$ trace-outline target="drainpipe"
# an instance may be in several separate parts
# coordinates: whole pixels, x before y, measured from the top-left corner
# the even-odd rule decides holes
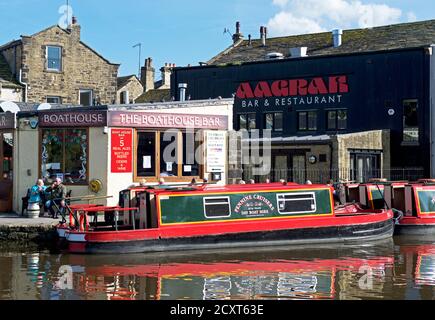
[[[19,83],[25,87],[24,102],[26,102],[27,104],[28,98],[27,100],[28,96],[28,84],[22,81],[22,69],[20,69],[19,74]]]

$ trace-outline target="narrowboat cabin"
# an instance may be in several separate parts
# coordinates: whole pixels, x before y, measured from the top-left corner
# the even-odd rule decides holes
[[[376,240],[391,237],[394,230],[394,218],[391,210],[365,210],[355,204],[334,209],[333,188],[325,185],[306,185],[273,183],[271,184],[231,185],[226,186],[212,185],[185,187],[148,188],[138,195],[140,206],[131,208],[113,207],[102,207],[86,208],[76,211],[77,216],[75,220],[80,221],[79,225],[69,227],[65,234],[69,252],[80,253],[133,253],[240,247],[259,247],[294,244],[338,243],[343,242]]]

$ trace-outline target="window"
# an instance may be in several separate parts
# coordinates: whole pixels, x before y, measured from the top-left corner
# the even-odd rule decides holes
[[[46,65],[47,70],[57,71],[61,71],[62,69],[62,48],[57,46],[47,46],[47,50],[46,55],[47,58]]]
[[[316,212],[316,203],[315,194],[312,192],[308,193],[300,193],[278,194],[277,196],[278,210],[280,214],[295,214],[308,213],[312,213]]]
[[[419,140],[419,134],[418,111],[418,100],[404,100],[403,103],[403,142],[406,144],[418,144]]]
[[[274,131],[283,131],[283,114],[284,113],[281,112],[277,113],[266,113],[265,116],[264,121],[265,119],[264,128],[266,129]]]
[[[229,197],[206,197],[208,198],[203,198],[204,210],[204,214],[206,218],[221,218],[230,217],[231,213],[230,202]]]
[[[301,131],[316,131],[317,129],[317,112],[315,111],[306,111],[302,112],[298,112],[298,130]]]
[[[61,104],[61,97],[55,96],[47,96],[46,101],[47,103],[54,104]]]
[[[347,110],[331,110],[327,111],[327,130],[346,130],[347,128]]]
[[[187,178],[197,177],[201,176],[201,167],[202,159],[197,158],[203,156],[200,150],[202,143],[202,137],[201,133],[196,132],[192,134],[180,131],[173,130],[171,131],[161,131],[153,132],[141,131],[137,132],[136,144],[135,161],[136,166],[135,173],[135,179],[148,178],[186,178],[186,181],[191,181]]]
[[[93,104],[93,94],[92,90],[80,90],[79,93],[79,104],[85,106],[92,106]]]
[[[256,114],[254,113],[250,113],[248,114],[239,114],[239,130],[245,129],[246,130],[251,130],[256,129]]]
[[[42,137],[41,150],[41,175],[46,182],[51,182],[58,177],[68,184],[85,184],[88,180],[87,170],[88,158],[88,133],[87,129],[43,129],[41,132]]]

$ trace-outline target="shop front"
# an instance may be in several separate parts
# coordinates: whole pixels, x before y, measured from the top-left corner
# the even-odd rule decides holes
[[[7,212],[11,211],[12,207],[13,172],[13,160],[14,140],[15,118],[15,114],[10,112],[3,113],[0,113],[0,212]]]
[[[21,199],[38,178],[42,178],[48,186],[55,178],[61,178],[73,197],[92,195],[113,197],[106,200],[99,200],[100,205],[117,205],[119,192],[133,185],[143,184],[152,185],[159,183],[184,184],[190,183],[194,179],[200,183],[205,177],[209,182],[226,180],[227,160],[227,131],[231,129],[232,101],[215,101],[206,103],[188,103],[183,109],[173,105],[163,105],[158,108],[154,105],[137,106],[130,108],[118,106],[100,107],[93,109],[72,108],[19,114],[19,124],[17,134],[20,144],[14,164],[19,172],[17,184],[14,189],[14,211],[21,211]]]

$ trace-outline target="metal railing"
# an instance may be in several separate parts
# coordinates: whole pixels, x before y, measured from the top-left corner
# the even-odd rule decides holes
[[[244,166],[242,179],[246,181],[253,180],[258,183],[260,182],[264,182],[268,179],[272,182],[278,182],[281,180],[289,181],[299,183],[304,183],[308,180],[314,183],[324,184],[330,182],[331,180],[335,182],[346,181],[354,181],[360,183],[368,182],[371,179],[386,179],[389,181],[414,181],[425,178],[429,178],[426,174],[424,168],[395,168],[380,170],[357,170],[346,168],[324,170],[310,169],[272,169],[269,174],[259,176],[253,173],[252,167]]]

